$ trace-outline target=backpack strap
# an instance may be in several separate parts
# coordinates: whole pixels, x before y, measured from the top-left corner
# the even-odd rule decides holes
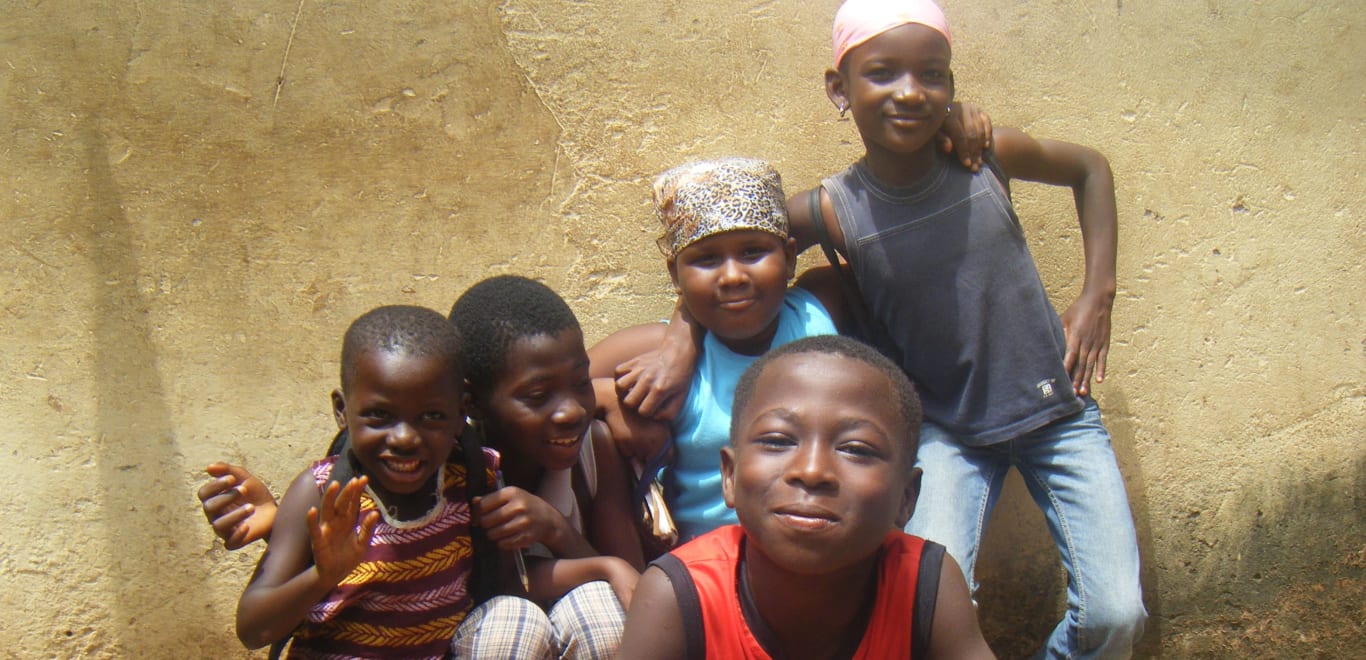
[[[925,539],[922,546],[917,580],[911,632],[912,650],[911,659],[927,659],[930,646],[932,629],[939,588],[939,582],[945,551],[945,546]]]

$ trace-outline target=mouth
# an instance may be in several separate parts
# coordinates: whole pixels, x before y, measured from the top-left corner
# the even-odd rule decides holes
[[[752,298],[743,298],[724,300],[718,301],[718,307],[725,311],[736,312],[744,311],[752,306],[756,303],[756,299]]]
[[[784,506],[775,510],[774,515],[784,525],[795,530],[805,532],[816,532],[831,528],[840,523],[839,517],[833,513],[818,507],[802,506]]]
[[[403,458],[391,456],[382,456],[379,461],[389,480],[398,485],[405,485],[420,484],[426,481],[428,475],[423,470],[424,461],[413,458]]]
[[[562,438],[554,438],[547,440],[548,444],[557,447],[567,448],[576,447],[580,442],[582,438],[582,433]]]

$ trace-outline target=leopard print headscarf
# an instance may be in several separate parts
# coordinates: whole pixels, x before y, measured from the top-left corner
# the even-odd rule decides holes
[[[695,242],[715,234],[738,230],[755,230],[767,232],[786,239],[790,233],[780,175],[764,161],[741,158],[727,158],[689,163],[669,170],[655,179],[653,190],[654,204],[665,234],[656,241],[666,257],[675,258],[682,249]]]

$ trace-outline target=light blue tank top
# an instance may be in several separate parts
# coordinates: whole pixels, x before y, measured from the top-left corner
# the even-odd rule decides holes
[[[727,507],[722,496],[719,450],[728,444],[734,393],[740,376],[758,357],[735,353],[709,333],[705,337],[686,403],[671,425],[675,440],[675,460],[665,471],[664,482],[671,513],[679,529],[682,540],[688,540],[721,526],[738,522],[733,510]],[[837,334],[830,315],[816,297],[804,289],[790,288],[779,313],[778,327],[770,349],[807,336]]]

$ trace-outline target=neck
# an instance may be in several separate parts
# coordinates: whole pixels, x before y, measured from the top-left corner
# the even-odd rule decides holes
[[[913,184],[927,175],[933,168],[938,157],[934,143],[928,143],[910,154],[892,152],[875,146],[867,149],[865,160],[869,171],[882,183],[895,187],[901,187]]]
[[[438,493],[441,487],[442,471],[438,471],[423,487],[412,493],[406,494],[398,494],[387,491],[375,480],[371,481],[369,488],[376,501],[376,505],[384,509],[392,519],[402,521],[416,520],[428,514],[432,509],[438,500]]]
[[[784,657],[832,658],[843,653],[849,640],[860,640],[867,625],[868,606],[876,597],[879,553],[850,567],[829,574],[817,575],[795,574],[776,565],[752,543],[746,543],[744,559],[755,605],[765,622],[780,642]]]
[[[761,332],[753,336],[742,339],[729,339],[718,336],[715,338],[722,344],[735,353],[748,356],[758,356],[768,351],[776,334],[780,320],[776,315],[771,323]]]

